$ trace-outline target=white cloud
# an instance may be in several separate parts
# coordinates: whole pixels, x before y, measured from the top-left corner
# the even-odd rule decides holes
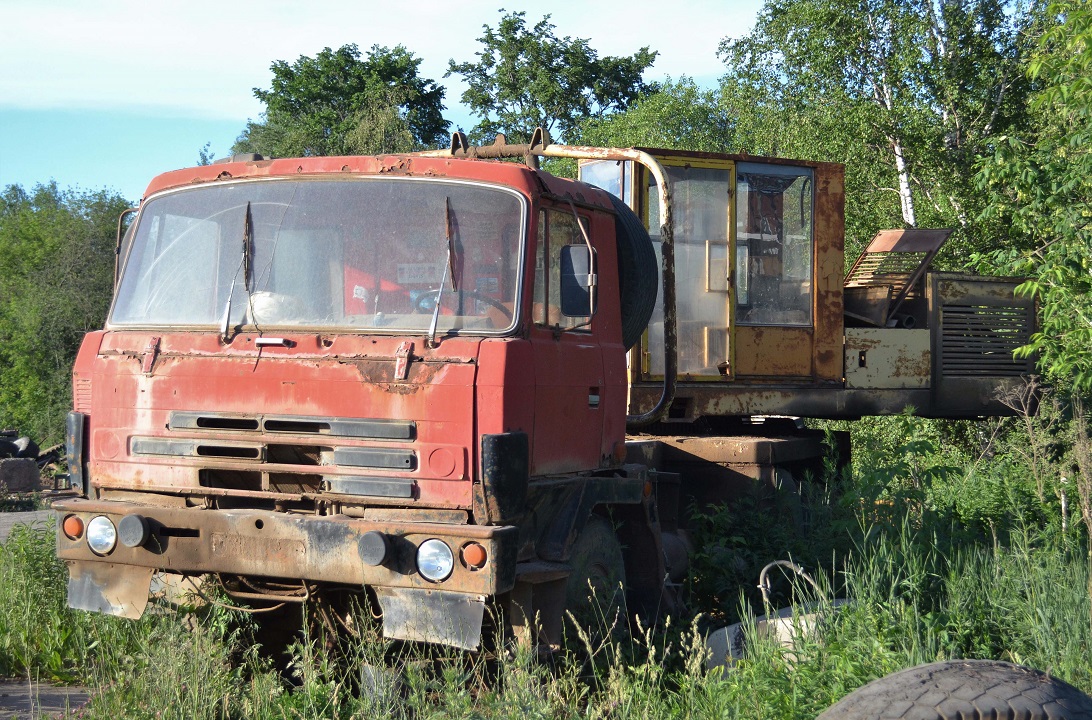
[[[262,110],[250,90],[269,85],[269,64],[352,42],[366,48],[402,44],[422,59],[421,73],[448,85],[447,105],[453,108],[461,91],[456,78],[441,79],[449,59],[472,60],[483,24],[496,25],[499,5],[520,10],[523,3],[472,0],[454,4],[437,0],[338,2],[331,0],[313,0],[305,4],[283,0],[187,0],[183,2],[123,0],[95,3],[73,0],[0,0],[0,106],[34,109],[63,108],[140,109],[186,116],[239,119],[256,116]],[[650,77],[689,75],[706,81],[716,77],[723,69],[714,52],[723,36],[737,36],[749,30],[761,0],[684,0],[670,4],[645,0],[602,0],[596,3],[569,3],[551,10],[557,35],[589,38],[600,54],[631,54],[644,45],[661,52]],[[528,23],[538,22],[544,12],[539,5],[527,8]]]

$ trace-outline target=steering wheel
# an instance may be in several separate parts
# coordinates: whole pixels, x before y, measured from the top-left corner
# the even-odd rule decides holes
[[[474,291],[465,290],[460,292],[462,298],[466,298],[478,300],[501,312],[507,320],[513,319],[513,311],[500,302],[490,297]],[[433,308],[425,306],[425,301],[434,301],[438,296],[432,292],[427,292],[418,296],[415,302],[413,311],[416,313],[431,313]]]

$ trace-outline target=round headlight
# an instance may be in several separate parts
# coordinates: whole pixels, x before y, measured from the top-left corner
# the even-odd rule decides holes
[[[99,555],[110,554],[117,544],[117,531],[111,520],[104,516],[96,516],[87,524],[86,535],[88,545],[92,551]]]
[[[454,565],[454,556],[447,544],[438,539],[429,539],[419,546],[417,554],[417,564],[420,574],[427,579],[434,582],[439,582],[447,578],[452,572]]]

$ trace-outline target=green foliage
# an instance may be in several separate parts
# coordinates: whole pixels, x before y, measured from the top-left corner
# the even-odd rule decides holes
[[[451,59],[446,76],[460,74],[468,86],[460,99],[480,119],[472,133],[478,141],[491,141],[495,133],[505,133],[510,142],[527,142],[536,127],[542,127],[558,138],[569,139],[581,121],[604,116],[627,107],[648,88],[641,78],[643,72],[654,63],[657,53],[645,47],[629,57],[599,56],[586,39],[556,36],[548,14],[531,28],[526,26],[526,12],[503,14],[495,29],[485,24],[477,60],[458,63]]]
[[[45,447],[61,440],[64,417],[71,406],[71,367],[84,333],[102,327],[112,296],[117,222],[119,214],[129,205],[121,196],[108,192],[60,191],[55,184],[39,185],[30,192],[11,185],[0,196],[0,426],[15,426]]]
[[[266,105],[262,121],[250,121],[232,148],[232,152],[255,152],[277,157],[343,155],[409,151],[445,143],[449,123],[442,117],[444,89],[433,81],[418,75],[420,60],[400,45],[392,49],[374,45],[363,60],[357,46],[349,44],[335,50],[326,48],[314,57],[302,56],[293,63],[278,60],[271,65],[273,76],[270,90],[255,88],[254,95]]]
[[[729,68],[721,91],[741,119],[740,132],[748,151],[841,162],[847,165],[847,246],[850,254],[878,228],[902,225],[964,228],[967,232],[948,248],[942,261],[960,267],[979,240],[972,221],[980,204],[969,183],[974,162],[996,135],[1022,124],[1026,86],[1020,68],[1025,8],[1004,0],[953,2],[877,0],[768,0],[749,36],[723,42],[719,52]]]
[[[654,91],[639,96],[626,111],[603,117],[589,119],[580,126],[579,142],[586,145],[616,147],[658,147],[715,152],[729,152],[733,150],[731,143],[734,137],[733,120],[719,102],[717,93],[700,89],[692,79],[683,76],[677,81],[667,80]]]
[[[1085,392],[1092,389],[1092,289],[1092,106],[1092,10],[1087,3],[1067,0],[1050,3],[1042,20],[1035,50],[1028,65],[1028,77],[1039,86],[1030,103],[1036,119],[1030,131],[1000,138],[993,154],[984,161],[976,182],[990,200],[982,215],[1003,229],[997,247],[1018,249],[992,252],[985,261],[1030,278],[1017,292],[1037,298],[1041,305],[1040,328],[1023,354],[1038,353],[1040,365],[1050,378]]]
[[[1034,481],[1022,476],[1019,455],[983,463],[968,452],[976,436],[960,426],[900,416],[873,428],[875,453],[858,448],[859,473],[809,480],[797,502],[756,502],[715,511],[706,517],[695,570],[722,595],[721,613],[745,620],[767,611],[760,602],[740,602],[740,591],[756,579],[713,548],[752,552],[755,564],[790,554],[818,577],[820,593],[780,585],[776,603],[853,598],[836,613],[825,610],[817,633],[798,628],[790,649],[751,634],[747,657],[728,672],[705,669],[704,619],[631,633],[626,639],[581,631],[551,665],[541,663],[524,647],[505,648],[493,657],[384,641],[366,616],[352,623],[358,634],[333,644],[320,636],[301,638],[293,647],[292,678],[288,683],[273,671],[264,648],[246,646],[235,615],[217,610],[200,615],[157,613],[137,623],[64,609],[64,566],[54,558],[50,533],[18,529],[0,549],[0,672],[85,679],[93,688],[83,718],[196,718],[573,718],[684,717],[811,718],[853,689],[887,673],[925,662],[960,657],[996,658],[1045,669],[1087,691],[1092,690],[1089,570],[1086,539],[1059,533],[1057,524],[1041,521],[1054,505],[1036,506]],[[1022,442],[1022,426],[1013,423],[991,435],[999,447]],[[1010,533],[982,533],[980,524],[1011,529]],[[994,487],[982,486],[985,473]]]
[[[55,555],[52,527],[16,525],[9,536],[0,547],[0,675],[69,681],[88,681],[96,662],[103,660],[113,661],[137,648],[131,641],[145,624],[135,624],[115,618],[72,611],[66,607],[66,590],[67,574],[64,565]]]
[[[211,151],[211,142],[206,142],[199,151],[197,166],[206,166],[212,164],[216,156]]]

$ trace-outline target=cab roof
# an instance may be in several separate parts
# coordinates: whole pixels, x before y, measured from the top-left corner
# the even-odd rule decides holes
[[[564,197],[610,210],[612,206],[606,192],[584,183],[555,176],[520,163],[478,159],[443,158],[408,155],[388,155],[384,156],[348,156],[266,159],[224,162],[166,172],[154,178],[145,191],[145,199],[164,190],[249,178],[257,179],[372,175],[377,176],[446,178],[498,184],[518,190],[529,198],[544,194]]]

